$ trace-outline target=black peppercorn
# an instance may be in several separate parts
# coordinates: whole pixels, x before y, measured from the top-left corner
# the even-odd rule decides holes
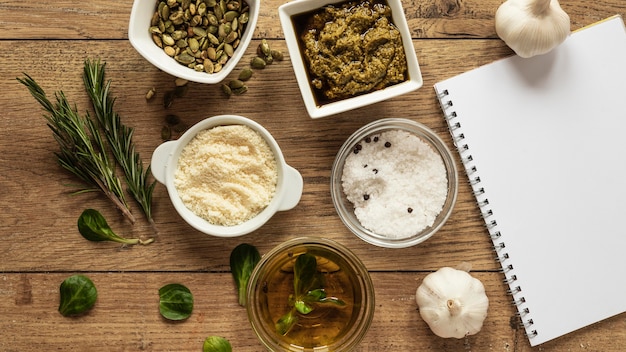
[[[365,140],[366,143],[370,143],[371,142],[371,138],[370,137],[366,137]]]
[[[378,173],[378,169],[374,169],[372,170],[376,175]]]
[[[414,210],[410,207],[407,209],[408,213],[412,213],[413,211]]]
[[[365,201],[369,200],[369,196],[370,197],[368,194],[364,194],[363,197],[363,198]]]
[[[389,142],[385,142],[384,146],[387,148],[391,147],[391,143]]]

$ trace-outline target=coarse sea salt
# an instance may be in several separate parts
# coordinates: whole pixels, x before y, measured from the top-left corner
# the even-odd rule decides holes
[[[403,130],[395,129],[367,137],[358,143],[346,159],[342,175],[342,186],[347,198],[354,206],[355,214],[362,226],[377,234],[390,238],[401,239],[413,236],[433,224],[437,216],[441,211],[447,195],[448,187],[446,170],[441,156],[415,134]]]

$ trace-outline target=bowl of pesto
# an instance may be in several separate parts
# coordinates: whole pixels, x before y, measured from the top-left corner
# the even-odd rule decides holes
[[[325,117],[379,102],[416,90],[422,86],[423,81],[408,26],[400,0],[297,0],[279,6],[279,15],[293,67],[306,109],[311,118]]]

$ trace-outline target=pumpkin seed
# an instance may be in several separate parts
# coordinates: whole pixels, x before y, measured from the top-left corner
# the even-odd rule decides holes
[[[270,56],[271,54],[271,49],[266,39],[262,39],[261,43],[258,45],[257,50],[257,55],[261,57]]]
[[[230,43],[234,42],[235,38],[236,40],[238,36],[238,33],[234,31],[231,31],[226,37],[224,40],[225,43]]]
[[[250,79],[253,73],[253,71],[249,68],[247,67],[243,69],[242,70],[237,78],[241,81],[246,81]]]
[[[195,57],[194,57],[190,55],[186,52],[182,52],[182,53],[175,57],[175,59],[179,62],[183,64],[188,65],[195,62]]]
[[[169,125],[172,126],[177,124],[180,123],[180,117],[174,114],[167,114],[165,118],[165,122]]]
[[[208,59],[205,59],[203,63],[204,67],[204,71],[209,74],[214,72],[214,66],[212,61]]]
[[[162,37],[156,34],[153,34],[152,37],[153,41],[158,47],[163,48],[163,43],[161,38]]]
[[[209,73],[219,72],[232,56],[239,45],[241,36],[244,31],[249,20],[249,7],[244,0],[158,0],[150,22],[149,30],[155,44],[164,50],[167,55],[174,58],[177,62],[194,70]]]
[[[192,51],[193,52],[197,52],[200,46],[199,42],[198,41],[194,36],[193,38],[189,38],[187,43]]]
[[[149,89],[145,97],[147,101],[149,101],[153,98],[156,93],[156,88],[152,87],[154,88]]]
[[[168,141],[170,140],[172,135],[170,127],[163,125],[161,131],[161,137],[163,141]]]
[[[175,96],[173,91],[167,91],[164,95],[163,102],[164,106],[166,109],[170,107],[172,104],[174,100]]]
[[[222,90],[226,96],[227,95],[229,98],[232,94],[232,91],[228,84],[225,84],[225,83],[221,85]]]
[[[284,57],[283,53],[280,51],[272,49],[271,51],[271,55],[274,60],[279,61],[283,61]]]
[[[266,61],[261,58],[257,56],[251,60],[250,66],[255,69],[264,69],[266,66]]]
[[[176,55],[176,49],[173,49],[175,48],[171,46],[167,46],[163,48],[165,52],[168,56],[173,57]]]
[[[228,57],[232,57],[234,53],[234,49],[232,45],[228,44],[225,44],[224,48],[224,52],[226,53]]]

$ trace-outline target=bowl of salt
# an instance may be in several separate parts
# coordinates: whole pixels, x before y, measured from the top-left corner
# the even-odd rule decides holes
[[[458,190],[458,175],[453,156],[441,138],[433,131],[421,123],[401,118],[384,118],[365,125],[352,134],[344,143],[337,154],[331,172],[331,196],[338,215],[349,230],[364,241],[377,246],[389,248],[404,248],[419,244],[431,237],[443,226],[450,216],[456,202]]]

